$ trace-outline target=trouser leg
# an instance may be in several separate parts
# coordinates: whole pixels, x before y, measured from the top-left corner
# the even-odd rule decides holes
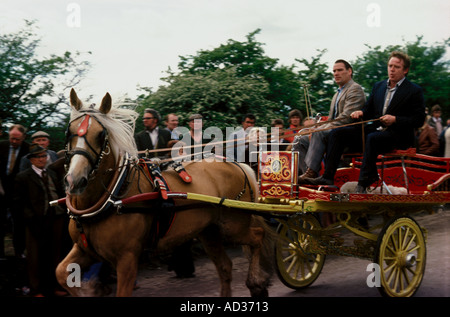
[[[331,131],[328,138],[328,143],[326,151],[325,162],[325,171],[323,175],[324,178],[334,180],[334,177],[339,166],[339,163],[346,147],[361,147],[362,143],[361,134],[361,128],[358,126],[351,126],[347,127],[342,127]]]
[[[299,162],[299,174],[302,174],[306,172],[307,167],[305,162],[305,158],[308,151],[310,142],[309,137],[309,135],[303,135],[301,136],[296,136],[293,143],[292,150],[293,151],[297,151],[299,154],[298,160]]]
[[[366,141],[364,154],[358,182],[362,186],[366,187],[370,185],[378,177],[378,173],[376,164],[378,155],[392,151],[395,147],[394,137],[387,131],[376,131],[368,134]]]
[[[311,136],[310,145],[307,153],[305,159],[306,166],[311,169],[318,173],[320,172],[321,168],[322,161],[324,157],[327,146],[328,136],[332,130],[322,131],[314,132]]]

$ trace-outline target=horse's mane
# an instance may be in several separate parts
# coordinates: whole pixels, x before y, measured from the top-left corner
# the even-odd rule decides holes
[[[106,114],[104,114],[95,109],[83,107],[79,110],[72,108],[72,112],[70,118],[71,121],[82,115],[84,113],[88,111],[89,115],[97,119],[108,131],[109,138],[111,149],[115,157],[126,152],[133,157],[137,157],[137,148],[134,137],[136,119],[140,116],[138,113],[131,109],[124,108],[120,108],[121,104],[113,104],[110,111]]]

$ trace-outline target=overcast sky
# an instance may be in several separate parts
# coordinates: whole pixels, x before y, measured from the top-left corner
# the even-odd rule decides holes
[[[263,43],[266,55],[278,59],[280,64],[290,65],[295,63],[295,58],[310,58],[316,55],[316,49],[328,49],[324,59],[331,67],[334,60],[342,58],[352,61],[367,50],[364,44],[387,46],[415,40],[421,34],[429,45],[450,38],[450,0],[315,0],[107,0],[0,0],[0,33],[15,32],[24,26],[24,19],[36,19],[42,38],[42,46],[39,52],[43,57],[52,54],[61,54],[66,51],[93,52],[84,57],[93,64],[86,78],[77,89],[81,98],[90,94],[94,95],[94,102],[99,102],[101,97],[108,91],[115,97],[126,95],[133,98],[137,95],[137,86],[153,87],[154,92],[161,83],[160,79],[169,67],[176,71],[180,56],[194,55],[200,50],[214,49],[229,39],[244,41],[246,35],[260,27],[261,31],[256,40]]]

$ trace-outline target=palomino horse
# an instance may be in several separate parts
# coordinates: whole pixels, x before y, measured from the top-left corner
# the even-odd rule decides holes
[[[71,119],[67,133],[67,150],[66,157],[68,168],[65,180],[67,197],[65,201],[71,215],[69,229],[74,245],[67,256],[58,266],[56,272],[58,282],[74,296],[81,296],[86,293],[79,287],[70,287],[67,283],[72,273],[70,264],[75,263],[85,269],[99,260],[108,262],[115,268],[117,275],[117,296],[131,296],[138,269],[138,259],[151,234],[152,223],[155,219],[157,212],[165,211],[161,199],[138,201],[126,206],[132,212],[118,212],[117,206],[109,202],[118,198],[122,199],[154,191],[154,183],[139,165],[133,135],[136,112],[112,106],[110,94],[106,94],[98,110],[84,107],[72,88],[70,99],[72,108]],[[262,218],[242,211],[210,204],[201,204],[187,200],[175,200],[178,210],[168,233],[158,241],[157,248],[168,250],[197,236],[217,268],[221,285],[220,296],[231,296],[232,263],[225,251],[224,241],[242,245],[249,251],[249,269],[246,284],[252,296],[267,296],[270,277],[272,273],[271,235]],[[193,178],[191,183],[185,183],[173,169],[161,172],[171,192],[188,192],[234,199],[238,196],[244,201],[251,201],[258,191],[254,174],[248,166],[224,162],[201,162],[183,163],[185,170]]]

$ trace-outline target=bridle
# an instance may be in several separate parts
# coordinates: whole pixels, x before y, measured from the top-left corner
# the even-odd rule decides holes
[[[107,129],[100,121],[89,114],[97,111],[89,109],[83,110],[81,115],[70,121],[66,133],[66,160],[65,158],[66,172],[74,155],[81,155],[87,158],[92,168],[89,177],[94,177],[104,157],[109,155],[111,152]],[[127,177],[130,165],[132,160],[126,152],[125,155],[121,156],[118,160],[115,167],[108,171],[113,171],[112,178],[108,186],[105,186],[103,195],[97,200],[93,206],[83,210],[78,210],[74,205],[68,192],[65,201],[67,207],[71,218],[75,219],[77,226],[81,224],[78,221],[78,217],[91,217],[97,214],[113,205],[114,199],[118,194]],[[99,134],[98,139],[101,146],[101,150],[97,152],[89,142],[86,137],[87,132],[92,122],[92,117],[99,123],[103,130]],[[87,149],[78,147],[70,148],[70,140],[75,137],[83,138],[88,147],[94,154],[93,156]],[[82,119],[77,129],[77,133],[71,134],[70,129],[72,122]]]
[[[69,122],[68,127],[66,131],[66,140],[65,167],[67,172],[69,166],[72,159],[75,155],[81,155],[85,157],[88,161],[92,168],[91,172],[89,176],[92,176],[97,170],[102,160],[105,155],[109,155],[111,150],[109,144],[108,132],[104,125],[94,117],[89,114],[95,111],[91,110],[83,110],[83,114]],[[99,135],[99,139],[102,145],[101,146],[100,153],[96,151],[89,142],[86,137],[86,134],[91,123],[92,117],[99,123],[103,130]],[[80,147],[70,148],[70,142],[73,137],[78,137],[83,138],[85,142],[93,153],[95,153],[95,158],[91,153],[85,149]],[[71,123],[83,117],[84,117],[77,130],[77,134],[71,134],[70,129]]]

